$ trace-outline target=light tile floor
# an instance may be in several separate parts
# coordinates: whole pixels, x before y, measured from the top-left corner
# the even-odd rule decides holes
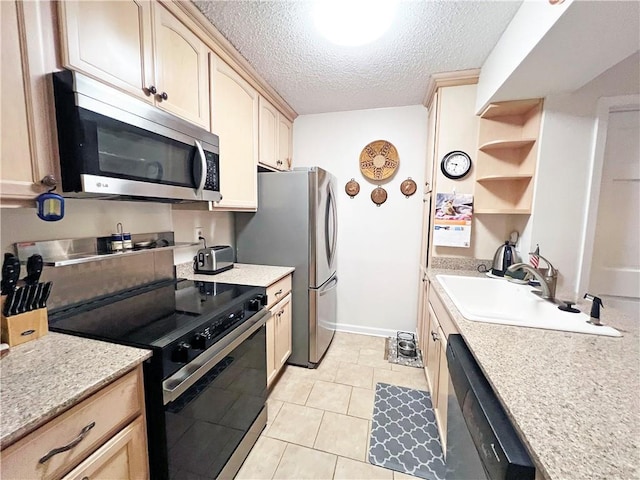
[[[417,478],[369,464],[367,459],[373,407],[375,383],[382,382],[428,391],[427,383],[422,369],[391,364],[384,360],[385,338],[337,332],[329,349],[318,369],[314,370],[287,365],[271,391],[268,400],[268,424],[237,475],[237,479],[368,479],[400,480]]]

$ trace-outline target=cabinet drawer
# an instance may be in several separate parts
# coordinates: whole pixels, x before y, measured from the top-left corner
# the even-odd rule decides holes
[[[457,328],[451,319],[447,309],[444,306],[443,302],[432,287],[429,292],[429,301],[438,319],[441,328],[446,338],[451,334],[459,333]]]
[[[1,477],[5,480],[12,479],[45,479],[58,478],[71,469],[141,413],[143,404],[142,377],[141,366],[122,377],[9,447],[2,451]],[[71,449],[51,456],[53,450],[71,444],[76,444]]]
[[[147,446],[145,432],[145,426],[143,416],[139,417],[101,447],[61,480],[79,480],[83,479],[100,480],[109,480],[113,479],[126,480],[140,480],[148,478]]]
[[[270,308],[276,303],[282,300],[291,290],[292,286],[291,275],[287,275],[287,276],[274,283],[268,287],[266,291],[267,295],[267,307]]]

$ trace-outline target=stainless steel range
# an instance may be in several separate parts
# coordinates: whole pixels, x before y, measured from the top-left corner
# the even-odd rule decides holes
[[[215,478],[232,478],[266,424],[266,344],[265,323],[269,315],[265,307],[266,293],[264,288],[182,280],[165,279],[60,308],[50,313],[50,330],[151,349],[154,355],[144,366],[144,376],[151,479]]]

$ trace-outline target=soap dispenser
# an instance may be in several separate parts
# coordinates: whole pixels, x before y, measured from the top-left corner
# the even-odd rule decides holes
[[[604,308],[602,301],[599,297],[587,293],[584,295],[584,299],[592,300],[592,306],[590,315],[590,319],[588,322],[592,324],[597,326],[601,326],[602,324],[600,321],[600,307]]]

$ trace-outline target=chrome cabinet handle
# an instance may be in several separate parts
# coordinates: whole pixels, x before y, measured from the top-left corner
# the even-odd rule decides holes
[[[159,99],[164,100],[168,100],[168,94],[165,92],[161,92],[163,93],[158,94]]]
[[[434,331],[431,331],[431,334],[433,341],[438,341],[439,339],[438,333]]]
[[[44,456],[38,460],[40,464],[46,463],[49,459],[58,454],[70,450],[79,444],[86,436],[91,429],[95,426],[95,422],[92,422],[84,427],[76,438],[66,445],[62,447],[56,448],[53,449]]]
[[[280,160],[279,160],[275,163],[280,166],[284,163]]]
[[[146,96],[151,95],[155,95],[157,92],[157,90],[155,86],[153,85],[151,85],[145,89],[144,88]]]
[[[280,297],[278,296],[282,295],[282,289],[278,290],[275,294],[276,297]]]

